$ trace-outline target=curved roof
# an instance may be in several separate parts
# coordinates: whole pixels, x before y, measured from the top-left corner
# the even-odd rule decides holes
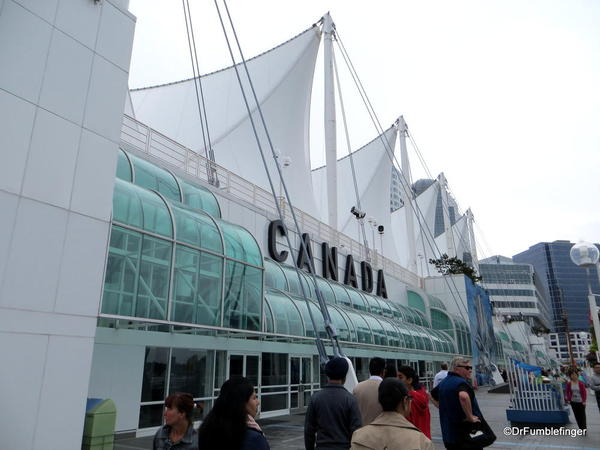
[[[214,194],[205,188],[175,176],[170,172],[119,148],[116,177],[119,179],[130,182],[147,189],[157,191],[167,198],[178,202],[182,202],[192,209],[204,211],[215,217],[221,217],[220,207]]]

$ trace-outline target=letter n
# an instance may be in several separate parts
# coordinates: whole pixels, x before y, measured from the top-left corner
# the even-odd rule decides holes
[[[298,268],[302,269],[306,266],[309,273],[312,273],[313,261],[312,253],[311,244],[310,238],[308,233],[303,233],[302,235],[300,247],[298,251],[297,266]]]
[[[357,276],[355,271],[353,258],[351,254],[349,254],[346,259],[346,263],[344,280],[344,284],[351,286],[355,288],[358,288]]]
[[[369,293],[373,292],[373,273],[371,265],[367,261],[361,261],[362,290]]]
[[[337,248],[332,246],[331,250],[326,242],[323,242],[321,246],[322,250],[322,273],[324,278],[333,280],[338,282],[338,265]]]
[[[377,275],[377,290],[376,294],[381,297],[387,299],[388,297],[386,285],[384,275],[383,269],[379,269]]]

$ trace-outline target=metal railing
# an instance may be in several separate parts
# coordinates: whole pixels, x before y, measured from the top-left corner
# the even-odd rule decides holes
[[[506,366],[507,368],[511,405],[513,409],[530,411],[563,411],[564,405],[562,387],[560,383],[556,381],[550,382],[543,382],[541,377],[536,377],[534,373],[516,365],[512,359],[508,359]]]
[[[263,210],[272,215],[277,215],[277,210],[271,193],[221,166],[211,162],[201,155],[129,116],[124,114],[121,133],[121,140],[125,148],[129,147],[158,159],[165,163],[205,182],[209,183],[209,175],[211,171],[216,177],[218,189],[226,192]],[[295,208],[296,216],[302,231],[347,251],[363,260],[367,258],[367,249],[360,243],[299,209]],[[391,260],[383,256],[374,249],[370,252],[372,266],[376,269],[383,269],[388,274],[410,285],[415,286],[421,285],[419,276],[413,273]],[[282,201],[284,220],[290,229],[294,229],[288,206]]]

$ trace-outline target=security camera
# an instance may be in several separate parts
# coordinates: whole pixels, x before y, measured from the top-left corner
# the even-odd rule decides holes
[[[353,206],[350,211],[357,219],[363,219],[366,215],[366,213],[358,209],[354,206]]]

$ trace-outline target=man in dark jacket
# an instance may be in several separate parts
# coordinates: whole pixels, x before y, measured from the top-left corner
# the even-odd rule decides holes
[[[467,359],[460,357],[455,357],[450,364],[450,369],[447,376],[431,393],[432,397],[439,402],[439,412],[443,441],[447,450],[461,450],[467,447],[465,429],[468,425],[478,423],[484,420],[478,405],[473,389],[467,380],[470,380],[473,368]],[[471,450],[482,447],[470,446]]]
[[[304,433],[306,450],[349,450],[352,435],[354,431],[361,427],[361,416],[356,399],[343,386],[349,366],[345,358],[335,357],[325,365],[325,372],[328,378],[328,383],[323,389],[312,396],[305,418],[305,428]]]

